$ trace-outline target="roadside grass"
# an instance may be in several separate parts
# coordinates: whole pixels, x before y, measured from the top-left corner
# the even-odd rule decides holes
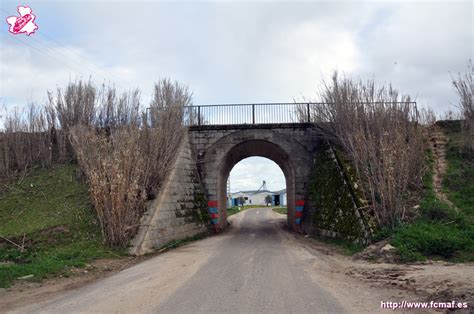
[[[160,253],[178,248],[184,245],[192,243],[205,238],[210,234],[207,233],[203,233],[188,237],[178,240],[173,240],[169,242],[165,245],[159,250],[156,252]],[[155,252],[151,252],[153,253],[148,253],[151,255],[156,254]]]
[[[51,169],[33,169],[22,180],[3,186],[0,195],[0,287],[8,287],[19,277],[34,275],[28,280],[40,281],[52,274],[61,274],[69,277],[68,267],[82,267],[88,262],[98,258],[122,256],[125,252],[110,249],[103,244],[99,224],[89,202],[87,187],[76,179],[76,165],[59,165]]]
[[[449,139],[446,156],[448,164],[448,168],[443,181],[444,191],[448,197],[459,210],[458,212],[447,204],[437,199],[433,190],[432,175],[432,170],[425,176],[424,193],[419,209],[419,215],[411,224],[402,224],[390,231],[384,230],[376,236],[380,239],[390,235],[390,243],[398,249],[400,261],[405,262],[422,261],[428,258],[445,260],[455,262],[461,262],[474,261],[474,161],[472,157],[462,152],[460,128],[459,121],[444,121],[438,123],[445,131]],[[433,158],[431,152],[427,152],[427,156],[431,170],[433,165]]]
[[[273,207],[272,210],[277,213],[287,215],[287,208],[285,207]]]

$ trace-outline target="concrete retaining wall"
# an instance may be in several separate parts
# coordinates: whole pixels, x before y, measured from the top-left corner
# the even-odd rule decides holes
[[[141,220],[141,225],[139,231],[136,236],[131,242],[130,253],[136,255],[142,255],[162,247],[174,240],[178,240],[188,238],[200,234],[209,232],[209,218],[204,190],[200,181],[190,143],[188,134],[186,134],[181,145],[175,162],[162,189],[156,199],[148,203],[148,208]]]

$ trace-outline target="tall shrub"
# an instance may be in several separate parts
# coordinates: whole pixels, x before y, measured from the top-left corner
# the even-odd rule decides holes
[[[420,127],[417,122],[418,116],[418,111],[409,96],[400,96],[398,92],[390,86],[376,87],[374,80],[365,82],[353,80],[349,78],[339,78],[335,72],[329,84],[325,83],[320,93],[322,100],[325,104],[315,107],[311,113],[312,120],[318,123],[325,138],[345,151],[351,160],[362,184],[362,188],[374,211],[375,218],[380,226],[393,226],[399,221],[406,218],[410,201],[415,199],[416,191],[420,190],[422,183],[424,153]]]
[[[30,105],[26,110],[10,112],[6,117],[5,131],[0,132],[0,181],[11,179],[15,174],[33,166],[47,167],[54,163],[78,162],[89,184],[92,201],[100,222],[105,242],[112,246],[125,246],[136,231],[147,200],[155,197],[159,191],[179,148],[185,129],[183,124],[184,107],[191,105],[192,95],[185,86],[166,80],[161,80],[155,84],[154,96],[149,108],[145,110],[140,99],[140,92],[136,90],[119,95],[114,87],[97,87],[89,81],[80,81],[70,83],[63,89],[59,88],[55,93],[49,92],[47,106]]]
[[[153,112],[152,118],[141,112],[139,92],[133,92],[116,97],[114,92],[109,90],[98,107],[95,125],[78,125],[71,128],[71,141],[79,163],[89,182],[93,204],[96,209],[106,242],[112,246],[122,246],[127,244],[138,228],[140,218],[145,209],[146,201],[157,194],[177,152],[184,132],[183,119],[183,106],[189,104],[192,98],[185,88],[178,84],[163,80],[156,84],[154,97],[149,110]]]
[[[453,84],[459,96],[459,106],[461,114],[463,134],[464,144],[465,150],[471,153],[474,153],[474,108],[473,103],[474,81],[473,79],[474,69],[472,62],[470,61],[468,65],[468,69],[467,73],[459,74],[457,78],[453,79]]]

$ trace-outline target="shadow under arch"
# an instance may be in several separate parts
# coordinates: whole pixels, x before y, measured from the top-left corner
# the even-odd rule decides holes
[[[276,144],[265,140],[254,139],[242,142],[232,147],[226,154],[219,165],[218,178],[217,182],[218,188],[217,194],[219,207],[219,216],[223,218],[218,220],[221,228],[225,228],[227,223],[227,211],[226,206],[227,204],[226,185],[230,172],[235,165],[242,160],[249,157],[264,157],[270,159],[278,165],[284,174],[285,178],[287,193],[287,206],[288,212],[287,217],[288,225],[293,227],[295,208],[295,178],[294,167],[288,154],[285,150]]]

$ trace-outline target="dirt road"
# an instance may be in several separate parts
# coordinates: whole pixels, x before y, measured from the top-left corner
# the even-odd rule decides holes
[[[53,312],[60,313],[83,312],[103,312],[126,313],[146,312],[171,313],[328,313],[380,312],[381,301],[388,302],[425,300],[428,295],[407,288],[415,286],[416,279],[406,279],[407,273],[413,277],[417,269],[398,267],[382,265],[372,265],[366,262],[354,262],[348,257],[335,253],[323,246],[313,245],[310,240],[286,231],[282,227],[287,218],[267,208],[249,209],[230,218],[232,226],[228,231],[165,253],[117,273],[103,280],[12,310],[14,312]],[[456,267],[452,266],[447,272],[456,273]],[[381,279],[373,278],[378,271]],[[411,314],[417,311],[409,310]]]

